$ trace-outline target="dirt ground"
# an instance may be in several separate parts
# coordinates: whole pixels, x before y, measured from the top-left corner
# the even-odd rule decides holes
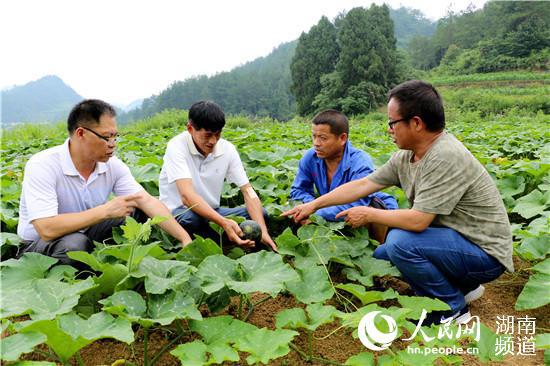
[[[550,305],[530,311],[520,312],[514,310],[514,304],[528,277],[528,273],[522,270],[527,264],[514,257],[517,270],[514,274],[506,273],[497,280],[485,285],[486,291],[484,296],[470,305],[471,313],[480,317],[482,323],[495,331],[497,327],[497,316],[511,315],[517,318],[527,316],[536,318],[537,333],[549,332],[550,326]],[[109,340],[98,341],[81,350],[81,355],[85,365],[111,365],[116,362],[116,365],[143,365],[143,334],[138,330],[133,347],[120,342]],[[313,345],[314,355],[335,361],[342,364],[351,356],[367,350],[358,340],[353,338],[350,329],[338,329],[338,324],[334,323],[320,327],[314,334]],[[280,295],[257,306],[248,321],[259,327],[275,328],[275,314],[284,309],[300,306],[292,296]],[[507,356],[504,361],[488,363],[491,365],[524,366],[538,366],[544,364],[542,351],[537,351],[535,356]],[[156,329],[150,332],[148,346],[150,355],[154,355],[176,335],[168,330]],[[307,364],[296,351],[292,350],[289,354],[283,358],[272,361],[269,365],[291,366],[324,365],[316,361]],[[390,279],[381,282],[403,293],[408,293],[407,285],[396,279]],[[166,351],[156,364],[161,365],[180,365],[179,361]],[[307,336],[302,333],[294,339],[294,344],[303,350],[307,350]],[[465,356],[463,365],[484,365],[475,358]],[[235,301],[223,313],[236,314],[236,298]],[[34,353],[25,357],[25,359],[44,360],[44,356]],[[225,363],[232,366],[246,365],[246,355],[242,355],[240,363]],[[266,296],[262,294],[253,295],[252,301],[258,301]],[[185,343],[191,341],[195,338],[190,336],[181,339],[178,343]]]

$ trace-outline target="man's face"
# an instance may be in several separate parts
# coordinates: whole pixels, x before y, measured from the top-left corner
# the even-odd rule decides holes
[[[388,126],[388,132],[393,140],[397,147],[401,149],[410,149],[411,143],[413,138],[411,128],[410,121],[402,120],[403,118],[399,111],[399,102],[395,98],[391,98],[387,106],[389,122],[395,121],[399,121]]]
[[[342,154],[348,136],[344,133],[339,136],[332,133],[328,124],[312,124],[312,134],[313,146],[318,157],[322,159],[332,159]]]
[[[99,120],[99,124],[93,124],[89,127],[79,127],[80,133],[82,136],[86,154],[95,161],[106,162],[113,156],[116,147],[117,127],[115,117],[108,114],[103,114]]]
[[[202,129],[198,130],[190,123],[188,123],[188,131],[191,135],[197,149],[202,155],[207,156],[212,153],[217,143],[221,137],[221,131],[213,132],[208,130]]]

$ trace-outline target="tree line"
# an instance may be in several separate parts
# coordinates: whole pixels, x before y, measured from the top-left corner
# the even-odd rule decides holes
[[[546,2],[524,1],[490,1],[480,10],[469,8],[459,13],[449,10],[446,16],[434,24],[415,9],[401,8],[395,10],[373,4],[368,8],[359,7],[340,14],[333,21],[324,16],[307,32],[303,32],[298,40],[280,45],[269,56],[260,58],[232,70],[209,77],[203,75],[174,83],[161,93],[145,100],[141,108],[120,116],[121,122],[148,117],[167,108],[186,109],[196,100],[207,99],[216,101],[227,113],[263,117],[267,116],[280,120],[291,119],[295,114],[310,115],[324,108],[335,108],[352,115],[371,111],[385,102],[385,95],[390,88],[406,79],[426,77],[425,71],[435,74],[462,74],[524,69],[546,70],[550,69],[550,8]]]

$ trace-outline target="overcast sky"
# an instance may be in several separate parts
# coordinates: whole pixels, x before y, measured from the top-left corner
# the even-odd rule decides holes
[[[0,88],[24,84],[50,74],[59,76],[80,95],[87,98],[99,98],[115,104],[127,104],[137,99],[157,94],[173,82],[201,74],[211,75],[228,70],[259,57],[267,55],[279,44],[297,39],[302,31],[306,31],[324,15],[332,19],[340,12],[358,6],[369,6],[372,1],[338,0],[279,0],[275,1],[243,0],[198,0],[192,1],[176,0],[134,1],[118,0],[0,0],[0,34],[2,40],[0,62]],[[471,2],[479,9],[486,0],[458,0],[450,1],[420,0],[390,0],[385,2],[395,9],[401,5],[421,10],[429,19],[436,20],[445,15],[450,5],[454,11],[464,10]],[[385,1],[374,1],[379,4]]]

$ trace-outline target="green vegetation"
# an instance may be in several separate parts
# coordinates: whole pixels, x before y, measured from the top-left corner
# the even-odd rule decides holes
[[[550,66],[550,9],[545,2],[527,1],[489,1],[482,9],[475,11],[469,9],[461,13],[449,12],[446,17],[439,21],[435,33],[432,37],[419,36],[412,39],[407,46],[412,64],[415,68],[427,70],[437,67],[437,71],[444,74],[464,74],[526,69],[535,70],[547,70]]]
[[[40,347],[35,357],[60,363],[81,363],[80,350],[99,339],[108,338],[129,344],[143,343],[145,365],[159,364],[160,355],[169,352],[184,364],[206,365],[245,359],[248,364],[266,364],[287,355],[291,350],[313,364],[336,362],[319,357],[312,340],[320,336],[319,328],[327,323],[347,330],[351,336],[363,315],[371,311],[380,311],[394,318],[400,333],[413,331],[422,309],[433,310],[445,309],[445,304],[428,298],[403,296],[391,288],[379,291],[372,288],[381,276],[399,276],[399,272],[387,262],[374,259],[371,255],[377,244],[369,238],[366,230],[351,230],[340,223],[328,223],[314,216],[314,224],[292,231],[288,221],[276,216],[289,206],[288,194],[300,157],[311,144],[309,123],[299,117],[283,124],[272,119],[254,120],[241,116],[230,116],[223,136],[234,143],[239,151],[251,182],[267,210],[274,216],[270,223],[270,229],[281,253],[265,252],[224,256],[221,246],[209,239],[196,238],[192,244],[183,249],[178,248],[153,226],[155,220],[140,225],[129,218],[121,233],[114,236],[119,245],[97,244],[93,253],[72,253],[71,257],[90,266],[95,272],[85,280],[77,279],[74,267],[55,265],[56,260],[36,254],[27,254],[18,260],[12,259],[18,244],[15,232],[24,164],[31,155],[50,146],[62,143],[66,136],[63,126],[43,126],[40,131],[29,127],[7,131],[2,137],[1,203],[2,207],[1,316],[3,327],[10,335],[1,340],[2,358],[7,364]],[[548,285],[550,278],[550,134],[547,103],[538,96],[548,94],[548,74],[509,73],[436,79],[446,104],[449,131],[464,143],[495,179],[513,226],[515,255],[531,264],[519,272],[531,274],[515,305],[517,310],[534,309],[549,304]],[[138,181],[152,194],[158,194],[158,177],[167,140],[185,128],[186,111],[170,110],[122,128],[117,155],[130,165]],[[369,152],[378,166],[385,162],[396,149],[388,137],[385,113],[374,112],[351,118],[351,139],[354,145]],[[246,321],[264,301],[281,293],[292,296],[303,306],[286,309],[274,315],[275,329],[259,328]],[[423,358],[407,353],[402,343],[394,343],[388,350],[378,353],[377,362],[417,365],[462,362],[459,355],[434,355]],[[466,336],[460,345],[479,348],[481,362],[502,359],[494,354],[496,335],[482,325],[480,342]],[[148,334],[155,328],[164,329],[170,340],[165,349],[148,349]],[[238,188],[226,185],[221,204],[236,205],[244,202]],[[374,364],[373,353],[348,354],[347,365]],[[410,342],[434,347],[459,345],[456,340],[445,339],[426,342],[419,336]],[[537,348],[548,348],[548,334],[537,334]],[[398,189],[392,188],[401,207],[406,207],[405,195]],[[213,312],[226,311],[229,315],[206,316],[205,305]],[[436,329],[423,327],[425,334],[435,335]],[[252,293],[263,293],[264,298],[253,300]],[[297,341],[302,334],[306,342]]]
[[[347,114],[365,113],[376,109],[385,99],[385,94],[388,88],[396,84],[400,78],[398,74],[398,57],[392,22],[387,5],[379,6],[373,4],[369,9],[359,7],[352,9],[332,24],[324,16],[320,21],[309,33],[303,33],[298,42],[297,51],[291,63],[293,82],[293,88],[299,108],[298,112],[303,115],[316,111],[329,108],[339,109]]]

